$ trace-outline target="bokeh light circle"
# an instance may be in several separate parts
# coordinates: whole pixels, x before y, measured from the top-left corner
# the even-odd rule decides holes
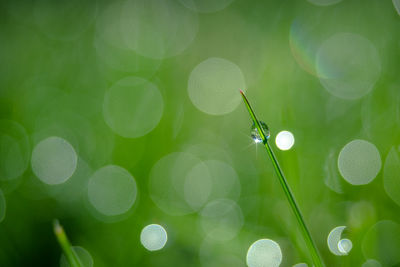
[[[321,83],[329,93],[335,96],[346,99],[357,99],[362,97],[367,94],[372,90],[380,75],[381,69],[381,64],[379,55],[375,47],[369,40],[362,36],[350,33],[337,33],[323,42],[317,53],[316,60],[316,69]]]
[[[211,13],[222,10],[223,9],[230,5],[234,0],[217,0],[219,1],[213,0],[180,0],[180,2],[188,8],[201,13]]]
[[[394,6],[397,13],[400,15],[400,0],[392,0]]]
[[[163,248],[167,242],[167,233],[165,229],[160,225],[156,224],[150,224],[143,228],[140,235],[140,240],[142,244],[147,250],[151,251],[155,251],[159,250]]]
[[[360,228],[371,223],[371,222],[375,220],[376,212],[374,206],[370,203],[366,201],[359,201],[361,202],[356,202],[351,205],[349,210],[348,213],[348,223],[350,227],[350,228],[355,229]]]
[[[236,200],[240,197],[241,188],[238,176],[236,172],[232,167],[232,166],[225,162],[217,160],[206,160],[195,165],[186,176],[184,187],[184,196],[186,201],[193,209],[197,210],[203,206],[208,201],[223,198],[227,198]]]
[[[185,200],[184,193],[185,180],[186,180],[193,167],[202,162],[199,158],[190,153],[178,152],[173,152],[163,157],[156,162],[150,171],[149,180],[149,189],[151,198],[158,207],[165,212],[171,215],[183,215],[191,213],[195,211]],[[203,173],[204,177],[209,174]]]
[[[351,251],[353,245],[351,240],[349,239],[343,238],[345,239],[341,239],[338,244],[338,248],[340,252],[346,255]]]
[[[291,132],[287,131],[282,131],[278,133],[275,139],[275,142],[277,146],[280,150],[287,150],[291,149],[294,144],[295,140],[293,135]]]
[[[383,171],[383,176],[384,188],[389,197],[398,205],[400,206],[400,158],[399,153],[395,147],[392,147],[389,152],[386,158]]]
[[[338,159],[338,167],[341,174],[346,181],[353,185],[362,185],[370,183],[377,175],[379,173],[382,164],[380,154],[377,148],[373,144],[369,142],[364,140],[357,139],[350,142],[344,146],[340,152]]]
[[[122,34],[128,46],[139,54],[150,58],[159,59],[175,56],[181,53],[191,44],[198,32],[198,18],[196,13],[187,8],[177,1],[171,0],[160,1],[156,0],[149,0],[145,1],[137,0],[129,0],[124,3],[121,15],[121,24]]]
[[[83,267],[93,267],[94,263],[93,259],[91,255],[85,248],[78,246],[72,246],[71,248],[75,253]],[[71,266],[68,261],[64,254],[63,253],[60,259],[60,267],[71,267]]]
[[[240,207],[233,201],[229,199],[219,199],[212,201],[205,206],[200,213],[201,217],[200,223],[203,230],[207,237],[207,238],[218,241],[225,241],[233,239],[239,232],[243,225],[243,216]]]
[[[0,188],[0,221],[1,223],[4,219],[6,214],[6,200],[3,192]]]
[[[309,266],[305,263],[300,263],[293,265],[293,267],[307,267]]]
[[[371,227],[365,235],[362,241],[362,250],[365,258],[370,259],[375,259],[382,263],[383,266],[395,266],[400,263],[400,256],[399,252],[400,244],[400,225],[395,222],[387,220],[383,220],[378,222]]]
[[[313,31],[316,26],[314,20],[310,24],[310,17],[307,17],[307,20],[301,17],[297,17],[292,23],[290,28],[289,39],[289,43],[292,55],[300,67],[305,71],[317,77],[318,77],[315,66],[315,60],[317,48],[317,43],[315,35]]]
[[[144,79],[137,77],[131,76],[122,79],[115,83],[105,94],[103,106],[103,114],[106,122],[111,129],[119,135],[128,138],[137,138],[145,135],[154,129],[158,124],[162,116],[164,108],[164,102],[161,94],[156,85]]]
[[[326,186],[330,189],[339,194],[343,194],[343,184],[342,186],[343,181],[339,173],[337,166],[337,161],[338,153],[335,149],[331,149],[331,150],[326,158],[324,165],[325,176],[324,181]]]
[[[31,154],[28,136],[23,126],[14,121],[8,120],[0,120],[0,180],[8,180],[17,178],[21,176],[25,171],[29,165],[30,154]]]
[[[88,195],[89,201],[94,208],[103,215],[112,216],[120,215],[128,211],[132,206],[136,200],[137,190],[136,182],[131,174],[124,168],[114,165],[109,165],[99,169],[89,178],[88,187]]]
[[[113,1],[103,8],[96,20],[96,34],[94,40],[94,46],[101,62],[99,66],[106,75],[120,71],[137,75],[141,77],[151,77],[161,64],[161,60],[152,59],[141,55],[134,51],[126,44],[122,34],[122,30],[123,28],[121,18],[122,11],[124,7],[125,2],[119,1]]]
[[[41,141],[34,147],[31,160],[32,169],[36,176],[44,183],[53,185],[63,183],[71,177],[76,170],[78,157],[74,149],[70,143],[63,138],[52,136]]]
[[[344,245],[340,248],[339,245],[342,240],[341,237],[343,232],[346,228],[346,226],[339,226],[332,229],[327,238],[327,242],[329,250],[335,255],[340,256],[346,255],[347,253],[346,251],[348,243],[346,240]]]
[[[280,265],[282,261],[282,253],[279,244],[274,241],[270,239],[260,239],[253,243],[248,250],[246,260],[248,267],[262,267],[267,266],[272,267],[276,267]]]
[[[363,263],[361,267],[382,267],[381,263],[376,260],[372,259],[368,259],[367,261]]]
[[[225,59],[219,58],[209,58],[196,66],[191,73],[188,82],[188,93],[191,101],[198,109],[205,113],[212,115],[223,115],[231,112],[236,109],[241,102],[241,97],[238,90],[243,90],[246,88],[245,79],[241,70],[237,65]]]

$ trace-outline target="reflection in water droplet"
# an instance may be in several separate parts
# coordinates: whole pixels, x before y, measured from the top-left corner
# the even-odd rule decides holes
[[[262,141],[262,139],[254,122],[251,128],[251,137],[254,141],[256,143],[261,143]],[[265,122],[260,121],[261,126],[267,140],[270,136],[270,132],[268,127]]]

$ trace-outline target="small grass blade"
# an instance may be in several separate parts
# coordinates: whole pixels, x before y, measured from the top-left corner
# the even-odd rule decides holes
[[[71,267],[83,267],[83,266],[78,257],[72,248],[65,232],[63,228],[60,224],[58,220],[54,220],[53,225],[53,229],[56,237]]]
[[[323,267],[324,265],[317,248],[306,225],[302,215],[288,184],[281,168],[276,157],[273,152],[267,137],[262,128],[260,123],[255,114],[249,102],[243,92],[244,91],[240,91],[244,102],[253,122],[256,126],[256,127],[266,149],[271,160],[276,173],[279,179],[279,181],[282,187],[290,205],[299,225],[302,234],[312,258],[313,262],[316,267]]]

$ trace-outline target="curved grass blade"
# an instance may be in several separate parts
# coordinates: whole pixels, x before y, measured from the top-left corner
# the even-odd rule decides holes
[[[54,220],[53,225],[53,229],[56,237],[71,267],[83,267],[83,266],[78,257],[72,248],[69,241],[67,236],[63,228],[60,224],[58,220]]]
[[[302,234],[312,258],[313,262],[316,267],[320,267],[324,266],[323,262],[316,246],[306,225],[302,215],[288,184],[281,168],[276,157],[273,152],[271,147],[258,119],[257,118],[249,102],[243,92],[240,90],[243,100],[250,115],[252,120],[256,126],[256,127],[266,149],[271,160],[276,173],[279,179],[279,181],[282,187],[290,205],[299,225]]]

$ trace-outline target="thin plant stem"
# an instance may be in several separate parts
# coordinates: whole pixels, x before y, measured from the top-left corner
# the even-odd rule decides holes
[[[63,228],[60,224],[58,220],[54,220],[53,225],[53,229],[56,237],[71,267],[83,267],[83,266],[78,257],[72,248],[69,241],[67,236]]]
[[[317,267],[323,267],[324,265],[317,248],[306,225],[301,212],[292,193],[281,168],[275,155],[272,150],[267,137],[249,102],[243,92],[244,91],[240,91],[244,102],[253,122],[254,123],[266,149],[271,160],[276,173],[293,212],[294,213],[309,251],[314,264]]]

